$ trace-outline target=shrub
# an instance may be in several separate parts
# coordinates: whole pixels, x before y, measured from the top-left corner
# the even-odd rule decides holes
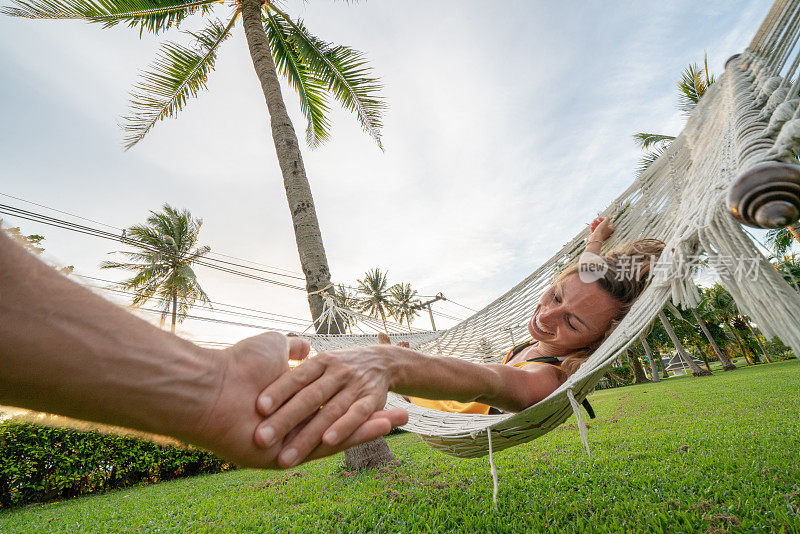
[[[159,444],[137,438],[9,421],[0,424],[0,509],[30,503],[61,499],[139,484],[145,484],[203,473],[214,473],[235,468],[230,464],[206,451],[194,448]]]

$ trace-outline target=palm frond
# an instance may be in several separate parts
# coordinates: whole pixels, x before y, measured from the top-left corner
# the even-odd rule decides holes
[[[363,129],[381,146],[382,111],[387,107],[385,102],[378,94],[382,87],[378,78],[372,77],[372,70],[361,52],[346,46],[335,46],[320,39],[309,33],[301,21],[292,21],[290,17],[273,4],[268,3],[264,6],[280,16],[286,24],[287,34],[308,67],[318,79],[324,82],[335,99],[346,109],[355,113]]]
[[[702,68],[696,64],[692,63],[684,69],[680,80],[677,85],[679,92],[679,109],[686,114],[690,114],[695,108],[699,101],[704,95],[710,86],[715,81],[713,76],[709,75],[707,68],[707,57],[705,63],[705,68]]]
[[[638,166],[636,170],[637,177],[642,175],[665,151],[668,146],[660,145],[654,148],[646,153],[640,160]]]
[[[125,22],[130,27],[139,27],[140,33],[147,31],[156,34],[173,26],[178,26],[183,19],[199,10],[206,14],[212,5],[222,0],[48,0],[14,0],[11,6],[0,8],[0,13],[17,17],[40,19],[75,19],[102,24],[104,28]]]
[[[645,150],[650,149],[653,145],[662,144],[667,144],[675,139],[675,137],[669,135],[648,133],[644,132],[640,132],[633,135],[633,138],[640,148]]]
[[[304,61],[290,37],[288,25],[284,19],[271,13],[267,13],[263,16],[272,54],[279,73],[287,78],[288,82],[296,91],[300,99],[301,110],[308,121],[306,132],[307,143],[312,147],[316,147],[330,138],[330,122],[327,117],[329,106],[327,101],[326,84],[317,78]]]
[[[197,50],[170,41],[163,45],[151,71],[143,73],[141,81],[137,83],[132,94],[131,107],[133,114],[123,118],[127,122],[122,128],[130,134],[125,138],[125,148],[130,149],[146,135],[156,122],[175,115],[181,110],[190,97],[195,97],[201,89],[205,89],[208,75],[213,68],[219,45],[228,37],[238,15],[238,11],[225,26],[217,19],[199,33],[187,32],[197,41]]]

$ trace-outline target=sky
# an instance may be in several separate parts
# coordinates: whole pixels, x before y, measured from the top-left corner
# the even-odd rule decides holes
[[[631,139],[636,131],[678,134],[686,118],[678,111],[675,85],[684,67],[707,56],[711,73],[721,74],[726,59],[746,46],[772,3],[767,1],[504,1],[364,1],[356,3],[286,0],[284,8],[322,39],[361,50],[381,80],[389,107],[383,119],[383,152],[361,129],[350,112],[334,109],[332,140],[315,150],[304,146],[303,154],[334,282],[352,285],[371,267],[388,270],[390,283],[407,281],[424,296],[439,293],[464,306],[479,310],[528,275],[575,235],[630,184],[641,152]],[[175,30],[154,38],[122,25],[108,29],[76,21],[34,21],[0,16],[0,192],[119,228],[139,223],[166,202],[204,219],[200,240],[214,251],[297,273],[300,265],[263,96],[253,69],[240,23],[222,46],[207,88],[174,118],[158,123],[142,142],[127,152],[122,147],[121,117],[127,113],[130,89],[166,39],[191,44],[191,39]],[[197,266],[198,279],[212,300],[311,320],[305,293]],[[121,244],[6,216],[5,224],[45,236],[46,260],[62,265],[75,265],[75,273],[118,281],[126,275],[98,268]],[[256,333],[259,329],[189,320],[179,327],[179,333],[194,340],[230,343]],[[306,126],[295,94],[284,84],[284,98],[302,143]],[[451,302],[437,302],[433,310],[462,319],[472,312]],[[206,316],[259,325],[297,329],[286,324],[213,313]],[[0,202],[65,218],[70,217],[0,195]],[[456,321],[437,315],[437,328],[452,326]],[[199,18],[190,18],[182,29],[199,29]],[[413,326],[430,328],[427,316],[420,316]],[[220,5],[215,13],[223,18],[232,8]]]

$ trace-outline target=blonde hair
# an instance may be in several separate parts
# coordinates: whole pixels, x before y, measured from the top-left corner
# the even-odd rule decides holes
[[[619,247],[603,256],[608,268],[604,275],[597,280],[598,284],[620,304],[619,311],[605,332],[586,348],[577,350],[569,354],[562,362],[560,367],[566,376],[572,375],[617,327],[647,286],[651,277],[651,270],[663,250],[665,242],[654,239],[641,239]],[[555,283],[561,283],[566,277],[579,273],[579,267],[576,263],[556,276]]]

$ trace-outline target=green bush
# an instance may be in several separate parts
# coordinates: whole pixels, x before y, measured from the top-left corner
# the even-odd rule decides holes
[[[140,484],[145,484],[203,473],[215,473],[232,469],[232,465],[206,451],[160,444],[135,438],[9,421],[0,425],[0,509],[36,502],[67,498]]]

